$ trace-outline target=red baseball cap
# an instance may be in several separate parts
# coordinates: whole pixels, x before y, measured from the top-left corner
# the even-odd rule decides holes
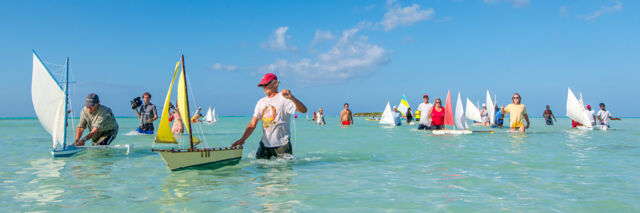
[[[589,105],[586,106],[588,110],[589,109],[592,107]]]
[[[422,96],[424,97],[422,98],[428,98],[430,97],[426,94]]]
[[[277,76],[275,74],[271,73],[266,73],[262,78],[258,85],[258,87],[265,85],[269,83],[273,80],[277,80]]]

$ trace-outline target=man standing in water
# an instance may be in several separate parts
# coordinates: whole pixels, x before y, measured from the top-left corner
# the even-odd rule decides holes
[[[587,115],[592,126],[593,126],[597,125],[595,123],[596,118],[595,120],[595,111],[593,110],[592,109],[590,105],[588,105],[586,106],[587,110],[585,112]]]
[[[429,103],[429,96],[425,94],[423,97],[424,102],[419,104],[418,109],[419,112],[420,110],[420,118],[418,128],[420,130],[424,129],[426,130],[430,129],[429,124],[430,124],[430,120],[428,117],[428,115],[433,107],[433,104]]]
[[[272,73],[268,73],[263,76],[257,87],[262,87],[266,95],[257,102],[252,119],[246,128],[242,137],[231,145],[234,146],[240,146],[244,144],[246,140],[252,133],[256,127],[259,120],[262,120],[263,134],[256,155],[256,159],[270,159],[271,157],[284,158],[292,158],[292,149],[290,141],[290,124],[291,116],[297,111],[304,113],[308,112],[305,105],[295,98],[290,91],[285,89],[279,92],[278,90],[279,82],[276,75]]]
[[[546,109],[543,113],[543,118],[545,119],[546,125],[553,125],[554,119],[556,123],[557,121],[557,120],[550,109],[550,106],[548,105],[546,105]],[[553,117],[553,121],[552,119]]]
[[[118,125],[110,108],[100,104],[98,94],[92,93],[85,98],[84,107],[81,112],[79,123],[76,130],[75,143],[78,146],[83,146],[88,139],[93,140],[93,145],[108,145],[116,138],[118,131]],[[87,127],[91,130],[85,137],[81,138],[84,131]]]
[[[139,112],[137,107],[133,106],[132,107],[135,111],[137,115],[140,120],[140,124],[136,131],[140,133],[147,134],[154,134],[154,127],[153,122],[158,119],[156,106],[150,103],[151,96],[152,95],[148,92],[143,93],[142,98],[144,100],[144,104],[141,106]]]
[[[342,125],[346,126],[354,124],[351,110],[348,109],[349,105],[350,104],[346,103],[344,104],[344,108],[341,112],[340,119],[341,125]]]
[[[600,123],[600,125],[605,126],[608,128],[609,126],[609,120],[621,120],[620,118],[616,118],[612,117],[610,111],[609,111],[605,109],[605,105],[604,103],[600,103],[600,105],[599,105],[601,110],[597,113],[597,118]]]
[[[521,103],[521,96],[516,92],[512,97],[512,104],[507,105],[507,107],[503,108],[502,111],[503,116],[508,113],[510,114],[510,131],[518,131],[524,133],[526,128],[527,130],[530,125],[529,119],[527,114],[525,105]],[[524,125],[523,118],[527,122],[526,126]]]

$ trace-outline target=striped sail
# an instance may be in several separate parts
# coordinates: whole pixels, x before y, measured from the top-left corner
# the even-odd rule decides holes
[[[401,100],[400,103],[397,108],[400,113],[405,116],[407,111],[410,106],[405,96],[406,95],[403,95]]]

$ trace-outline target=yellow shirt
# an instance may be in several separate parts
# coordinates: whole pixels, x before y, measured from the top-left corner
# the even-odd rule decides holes
[[[508,104],[504,109],[505,114],[509,113],[510,115],[510,127],[512,128],[516,128],[523,127],[525,126],[523,121],[525,113],[526,114],[527,114],[525,105],[523,104],[517,104],[519,105],[513,104]]]

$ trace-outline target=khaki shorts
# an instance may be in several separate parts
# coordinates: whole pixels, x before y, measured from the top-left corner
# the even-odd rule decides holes
[[[108,145],[116,138],[118,130],[108,130],[108,131],[100,132],[96,133],[98,134],[92,138],[93,143],[94,147],[96,145]]]

